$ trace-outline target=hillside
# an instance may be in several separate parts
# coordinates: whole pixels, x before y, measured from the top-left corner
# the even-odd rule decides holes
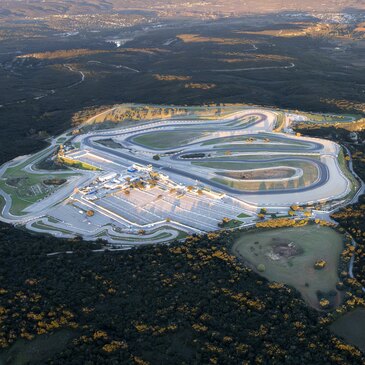
[[[16,1],[8,0],[0,0],[0,17],[39,17],[53,15],[70,15],[94,13],[107,13],[118,12],[124,10],[157,11],[162,16],[176,15],[199,16],[204,13],[211,14],[219,14],[240,15],[250,13],[263,13],[278,12],[282,10],[283,4],[282,0],[264,0],[258,2],[254,0],[248,0],[244,2],[237,0],[228,2],[223,0],[192,1],[187,4],[183,1],[163,0],[148,2],[141,0],[130,1],[126,0],[90,0],[78,1],[58,0],[50,2],[45,2],[41,0],[35,0],[31,1],[21,0]],[[286,11],[303,11],[307,12],[320,11],[329,12],[327,11],[337,12],[352,8],[364,11],[365,5],[361,0],[328,0],[324,2],[320,2],[313,0],[292,0],[285,2]]]

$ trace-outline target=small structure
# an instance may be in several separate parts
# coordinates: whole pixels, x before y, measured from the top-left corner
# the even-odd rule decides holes
[[[102,176],[98,177],[98,179],[101,183],[102,182],[108,181],[116,177],[117,175],[117,174],[113,172],[110,172]]]
[[[137,170],[134,166],[130,166],[127,170],[129,173],[133,173],[137,172]]]

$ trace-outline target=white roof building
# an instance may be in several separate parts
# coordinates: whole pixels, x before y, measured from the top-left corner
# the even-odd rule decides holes
[[[102,182],[110,180],[116,177],[118,173],[110,172],[104,175],[99,177],[98,179]]]

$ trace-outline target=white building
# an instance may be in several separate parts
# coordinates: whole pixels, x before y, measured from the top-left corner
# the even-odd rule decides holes
[[[98,177],[98,180],[102,182],[108,181],[116,177],[117,175],[117,173],[111,172],[108,173],[102,176]]]

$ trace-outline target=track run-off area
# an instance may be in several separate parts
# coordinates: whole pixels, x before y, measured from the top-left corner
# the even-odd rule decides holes
[[[0,219],[6,222],[25,226],[31,230],[61,237],[73,237],[77,234],[89,240],[104,239],[115,245],[126,247],[141,244],[166,242],[176,239],[183,239],[187,234],[218,230],[224,219],[231,222],[231,228],[254,224],[261,209],[278,217],[287,215],[290,207],[296,205],[309,207],[313,217],[320,208],[322,214],[350,201],[359,187],[346,166],[341,146],[331,141],[294,135],[290,127],[296,120],[303,120],[303,116],[257,108],[242,108],[217,117],[175,117],[147,122],[123,125],[107,130],[99,129],[77,134],[68,132],[52,140],[51,146],[35,155],[17,158],[0,167]]]

